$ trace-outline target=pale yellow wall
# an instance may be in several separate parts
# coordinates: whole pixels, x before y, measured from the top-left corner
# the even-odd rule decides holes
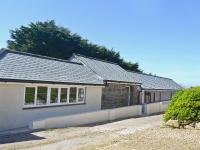
[[[80,105],[65,106],[53,107],[44,108],[30,109],[23,110],[24,93],[24,89],[25,85],[18,85],[0,84],[0,131],[5,130],[16,128],[24,127],[28,126],[29,122],[36,119],[40,119],[48,117],[61,116],[63,115],[74,114],[99,110],[101,109],[101,103],[102,87],[89,86],[87,87],[86,98],[86,104]]]

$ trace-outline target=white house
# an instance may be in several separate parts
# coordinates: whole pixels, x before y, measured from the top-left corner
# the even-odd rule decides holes
[[[165,100],[170,100],[172,94],[181,87],[171,79],[130,72],[126,71],[116,64],[78,55],[73,55],[69,61],[48,57],[28,53],[13,51],[5,49],[1,49],[0,52],[0,131],[23,127],[27,127],[30,121],[51,117],[68,115],[96,111],[103,109],[107,109],[125,106],[136,105]]]

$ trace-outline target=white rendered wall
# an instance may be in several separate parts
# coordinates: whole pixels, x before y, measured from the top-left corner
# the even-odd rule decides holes
[[[41,108],[27,109],[23,109],[24,99],[24,90],[25,84],[0,84],[0,131],[24,127],[28,127],[29,123],[30,122],[34,120],[42,119],[50,117],[62,116],[80,113],[94,111],[100,110],[101,108],[101,103],[102,87],[92,86],[87,86],[86,99],[86,103],[84,104],[78,105],[60,106]]]
[[[158,102],[154,103],[144,104],[143,108],[144,106],[144,113],[146,114],[150,114],[161,113],[166,111],[170,102],[171,101],[161,101],[163,102]]]
[[[52,117],[40,120],[36,120],[32,122],[30,122],[30,126],[28,126],[32,129],[40,129],[57,128],[73,126],[80,125],[95,123],[100,122],[115,120],[117,119],[130,117],[137,116],[141,115],[142,111],[142,106],[140,105],[133,105],[135,106],[121,107],[122,108],[109,109],[98,111],[85,113],[72,115],[57,117]]]

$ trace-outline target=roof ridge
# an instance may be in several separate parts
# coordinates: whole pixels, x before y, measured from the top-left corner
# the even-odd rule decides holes
[[[78,56],[90,59],[92,59],[103,62],[112,64],[117,65],[119,65],[117,63],[106,60],[105,60],[98,58],[93,57],[80,54],[75,53],[74,52],[72,56],[75,55],[73,56]]]
[[[30,53],[18,51],[4,48],[0,49],[0,54],[6,51],[12,53],[20,54],[34,57],[38,57],[39,58],[51,60],[63,62],[74,64],[80,65],[84,65],[82,63],[74,62],[68,60],[56,58],[55,57],[51,57],[42,55]]]
[[[145,73],[138,72],[127,70],[125,71],[138,74],[149,76],[161,78],[166,79],[173,80],[171,79],[166,77],[156,76],[158,75],[153,75]]]
[[[103,79],[99,74],[98,76],[98,72],[97,74],[93,69],[90,68],[92,67],[87,66],[88,70],[89,68],[90,70],[91,71],[99,78],[103,80]],[[74,55],[75,58],[82,62],[85,67],[87,65],[78,58],[76,58],[76,56],[73,52],[72,58]]]

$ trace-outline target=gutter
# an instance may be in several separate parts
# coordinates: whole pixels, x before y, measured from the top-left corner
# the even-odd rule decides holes
[[[107,86],[107,83],[114,83],[127,84],[137,85],[141,85],[143,83],[132,82],[120,81],[108,80],[104,80]]]
[[[30,83],[34,84],[32,83],[41,84],[55,84],[70,85],[82,85],[97,86],[105,86],[105,85],[104,83],[100,84],[85,83],[81,83],[67,82],[62,82],[48,81],[31,80],[27,80],[13,79],[1,79],[0,77],[0,82],[9,83],[13,82],[14,83]]]
[[[147,91],[167,91],[172,90],[170,91],[176,90],[180,90],[178,89],[148,89],[142,88],[142,90]]]

